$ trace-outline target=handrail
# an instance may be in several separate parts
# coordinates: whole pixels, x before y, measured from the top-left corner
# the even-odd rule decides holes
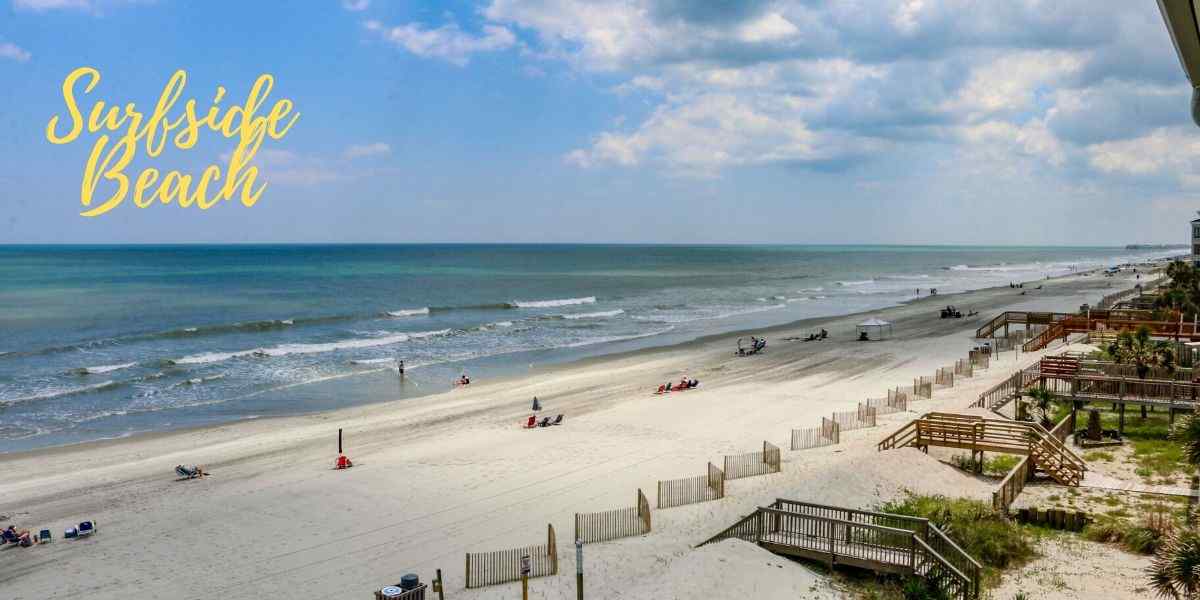
[[[800,540],[827,540],[830,559],[836,554],[870,560],[879,549],[907,553],[909,558],[907,566],[916,575],[928,578],[935,585],[942,586],[947,575],[953,579],[954,588],[945,591],[955,592],[954,598],[978,598],[982,566],[941,530],[924,518],[840,507],[777,498],[771,507],[757,507],[754,512],[702,543],[698,547],[733,537],[780,548],[797,545]],[[776,506],[804,507],[913,523],[914,530],[788,510]],[[799,524],[805,522],[829,524],[815,528]],[[887,534],[881,537],[861,533],[852,535],[852,531]],[[918,554],[927,557],[931,562],[918,562]],[[930,570],[920,571],[920,565],[929,565]],[[932,569],[941,569],[940,573],[929,576]],[[843,544],[840,551],[836,549],[835,542]]]
[[[848,520],[803,513],[792,512],[780,509],[776,509],[765,507],[758,507],[759,513],[787,515],[799,518],[838,524],[854,527],[869,529],[888,533],[908,535],[913,535],[917,532],[910,530],[866,523],[862,523]]]
[[[973,589],[973,597],[977,597],[978,593],[978,580],[973,580],[968,577],[938,553],[923,540],[914,535],[913,541],[932,557],[936,559],[941,567],[948,569],[953,576],[955,576],[968,587]]]
[[[914,522],[918,524],[925,525],[929,524],[929,520],[924,518],[897,514],[874,511],[869,511],[800,501],[777,498],[773,504],[768,508],[775,510],[785,510],[776,508],[776,505],[786,505],[801,506],[825,510],[829,510],[873,517],[877,517]],[[805,515],[808,513],[793,513]]]

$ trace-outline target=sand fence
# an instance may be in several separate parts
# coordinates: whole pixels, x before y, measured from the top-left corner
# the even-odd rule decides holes
[[[776,473],[781,471],[781,452],[779,448],[764,440],[763,451],[733,455],[725,455],[724,460],[724,471],[726,479],[736,479],[753,476]]]
[[[791,434],[791,450],[795,451],[832,445],[840,444],[840,428],[837,422],[831,419],[822,417],[822,424],[818,427],[799,429],[792,429]]]
[[[912,397],[919,399],[931,399],[933,390],[933,377],[923,376],[914,379],[912,389]]]
[[[973,369],[973,365],[969,359],[959,359],[954,366],[954,372],[956,376],[972,378],[974,374]]]
[[[934,377],[934,385],[940,387],[954,387],[954,366],[950,367],[946,367],[938,368]]]
[[[877,412],[875,408],[861,404],[859,404],[856,410],[852,411],[836,412],[832,414],[832,420],[837,423],[840,431],[846,431],[858,429],[875,427],[877,424]]]
[[[593,513],[575,513],[575,539],[585,543],[600,542],[649,533],[651,529],[651,518],[649,504],[641,489],[637,489],[636,506]]]
[[[487,552],[466,554],[466,585],[467,589],[521,580],[521,557],[528,556],[530,560],[530,578],[556,575],[558,571],[557,547],[554,528],[552,524],[548,526],[546,544]]]
[[[868,399],[858,406],[862,407],[866,407],[874,409],[877,415],[884,415],[905,412],[908,410],[908,394],[894,390],[889,390],[888,398]]]
[[[725,472],[710,462],[708,466],[708,474],[681,479],[658,481],[657,488],[657,508],[661,509],[721,499],[725,494]]]

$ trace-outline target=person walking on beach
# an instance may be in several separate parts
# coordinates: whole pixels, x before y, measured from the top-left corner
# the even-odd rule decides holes
[[[536,412],[537,411],[541,410],[541,407],[542,408],[538,399],[535,395],[532,401],[532,410]]]

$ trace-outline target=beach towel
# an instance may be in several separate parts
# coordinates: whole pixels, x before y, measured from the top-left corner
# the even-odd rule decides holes
[[[537,426],[536,416],[529,416],[527,422],[522,426],[525,428],[533,428]]]

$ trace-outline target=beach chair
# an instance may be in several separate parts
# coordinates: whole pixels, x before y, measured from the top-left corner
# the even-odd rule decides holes
[[[78,533],[79,537],[84,537],[90,535],[96,531],[95,525],[93,521],[84,521],[79,524],[78,529]]]
[[[529,416],[527,422],[523,426],[523,428],[531,429],[536,427],[537,423],[536,416]]]
[[[558,425],[562,424],[564,416],[563,414],[559,414],[550,424],[551,425]]]
[[[188,467],[181,465],[177,465],[175,468],[175,472],[183,479],[190,479],[204,476],[202,468],[198,466]]]
[[[48,529],[43,529],[39,531],[38,542],[41,543],[50,543],[52,540],[51,531]]]
[[[551,417],[545,417],[542,421],[537,424],[538,427],[545,427],[550,426]]]

